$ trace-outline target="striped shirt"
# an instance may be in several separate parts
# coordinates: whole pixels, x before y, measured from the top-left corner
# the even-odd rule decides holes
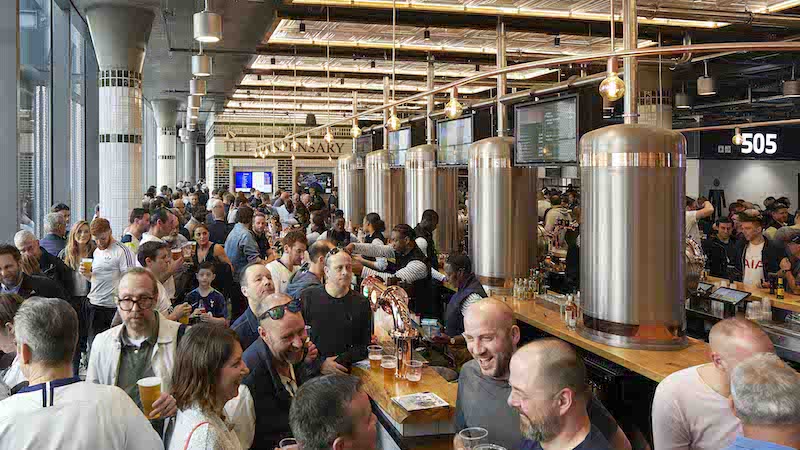
[[[391,276],[397,277],[404,282],[409,283],[427,278],[427,266],[421,261],[416,260],[410,262],[403,268],[398,270],[393,274],[374,270],[364,266],[361,277],[364,278],[371,276],[377,276],[385,281]],[[395,258],[395,253],[393,247],[389,245],[354,244],[354,253],[372,257]]]

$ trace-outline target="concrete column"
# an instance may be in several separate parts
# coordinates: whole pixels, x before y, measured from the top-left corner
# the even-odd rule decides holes
[[[183,162],[184,166],[183,175],[183,181],[188,181],[193,184],[196,182],[197,174],[195,170],[195,162],[197,158],[196,151],[197,153],[197,147],[196,143],[197,135],[197,131],[189,132],[189,137],[183,145]]]
[[[130,210],[141,205],[142,189],[142,143],[143,137],[142,116],[142,72],[146,47],[154,18],[153,10],[143,8],[117,5],[99,5],[88,8],[85,16],[88,23],[99,66],[99,163],[100,215],[109,220],[115,235],[121,235],[127,223]]]
[[[672,129],[672,72],[667,66],[662,66],[660,70],[658,66],[647,66],[639,65],[639,90],[638,103],[639,123],[651,125],[667,129]]]
[[[179,105],[179,101],[172,99],[159,99],[152,102],[157,126],[157,185],[159,188],[164,185],[174,188],[177,181],[176,159],[177,155],[177,109]]]

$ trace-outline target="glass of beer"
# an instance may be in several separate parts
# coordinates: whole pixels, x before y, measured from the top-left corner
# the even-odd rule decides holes
[[[479,427],[470,427],[462,430],[458,434],[464,448],[469,450],[476,449],[481,445],[487,443],[486,440],[488,436],[488,432],[486,429]]]
[[[420,360],[412,360],[408,362],[406,373],[406,379],[410,382],[418,382],[422,379],[423,364]]]
[[[91,258],[82,258],[81,263],[82,266],[87,273],[91,273],[92,269],[93,259]]]
[[[282,439],[279,443],[279,449],[284,449],[291,450],[296,449],[298,448],[298,444],[296,439],[292,438],[284,438],[286,439]]]
[[[395,383],[395,374],[397,367],[397,356],[387,355],[382,357],[381,362],[381,367],[383,371],[384,381],[385,384]]]
[[[182,256],[182,250],[179,248],[175,249],[172,249],[171,252],[172,260],[174,261],[179,260]]]
[[[197,242],[195,241],[190,241],[189,244],[191,246],[191,250],[192,254],[195,254],[197,250]]]
[[[137,384],[139,391],[141,403],[143,407],[143,411],[145,416],[150,420],[150,415],[153,409],[153,403],[161,396],[161,379],[158,377],[149,377],[138,380]],[[160,418],[160,414],[158,417],[154,417],[151,419],[156,419]]]
[[[187,243],[181,248],[183,256],[186,259],[190,259],[192,256],[192,247],[191,245]]]
[[[382,360],[382,355],[383,347],[376,345],[371,345],[367,347],[368,349],[368,356],[370,364],[370,368],[373,370],[377,370],[380,368]]]

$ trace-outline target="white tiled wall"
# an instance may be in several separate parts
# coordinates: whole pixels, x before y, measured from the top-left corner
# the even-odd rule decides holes
[[[167,185],[173,188],[176,184],[176,148],[177,144],[176,139],[176,131],[175,127],[167,127],[163,128],[159,127],[157,131],[157,186]]]

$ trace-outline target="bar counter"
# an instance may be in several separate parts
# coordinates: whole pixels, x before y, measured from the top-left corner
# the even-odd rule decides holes
[[[661,381],[669,375],[680,370],[708,362],[709,348],[708,344],[702,341],[690,338],[688,347],[680,350],[664,351],[638,350],[613,347],[596,342],[582,336],[575,331],[569,330],[557,311],[550,310],[541,305],[544,300],[519,300],[512,297],[494,296],[509,305],[515,313],[516,319],[585,350],[606,359],[657,382]]]
[[[783,300],[778,300],[776,294],[770,294],[768,289],[755,286],[747,285],[741,282],[735,282],[735,288],[732,284],[730,288],[751,293],[751,296],[747,300],[754,300],[769,299],[773,308],[777,308],[795,312],[800,312],[800,295],[790,293],[786,292]],[[707,276],[707,282],[712,283],[722,281],[729,281],[724,279],[711,276]]]

